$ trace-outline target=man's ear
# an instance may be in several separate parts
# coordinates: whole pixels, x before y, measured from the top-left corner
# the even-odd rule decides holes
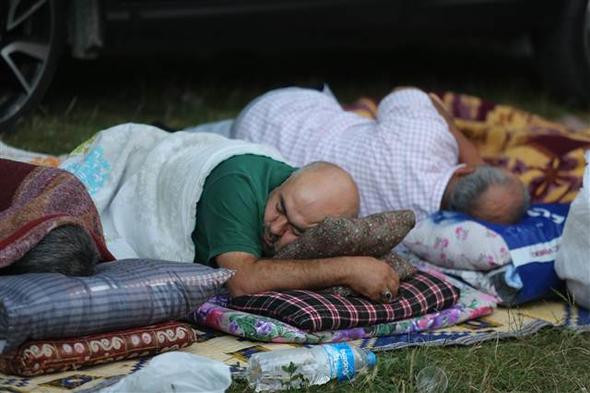
[[[468,175],[474,172],[476,168],[474,165],[466,165],[457,169],[454,173],[455,177],[461,177],[467,175]]]

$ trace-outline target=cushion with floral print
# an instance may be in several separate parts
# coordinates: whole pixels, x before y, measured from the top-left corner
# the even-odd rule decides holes
[[[52,340],[37,340],[25,342],[16,349],[0,355],[0,369],[1,373],[23,376],[34,376],[44,374],[78,369],[82,367],[142,356],[147,356],[178,349],[188,346],[197,341],[197,335],[189,324],[173,321],[148,326],[85,336],[81,337]]]
[[[419,222],[408,234],[403,242],[413,253],[435,265],[447,268],[468,270],[487,271],[511,263],[511,256],[507,243],[497,232],[476,221],[468,219],[453,212],[440,211]]]

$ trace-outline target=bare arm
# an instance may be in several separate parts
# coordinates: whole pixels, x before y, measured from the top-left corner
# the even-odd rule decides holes
[[[454,124],[452,117],[445,107],[441,100],[434,94],[430,92],[429,96],[434,106],[439,113],[445,120],[450,131],[457,141],[459,150],[459,162],[469,165],[477,165],[485,163],[472,143],[458,130]]]
[[[382,294],[387,291],[396,296],[399,284],[399,278],[393,269],[383,262],[371,257],[344,257],[304,260],[279,260],[259,259],[253,255],[241,252],[232,252],[219,255],[215,258],[219,266],[230,269],[235,270],[236,274],[228,281],[228,288],[232,297],[273,290],[308,289],[317,289],[340,285],[349,286],[356,292],[365,296],[376,302],[383,301]]]

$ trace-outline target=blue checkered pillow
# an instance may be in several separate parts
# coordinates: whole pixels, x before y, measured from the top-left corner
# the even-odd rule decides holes
[[[87,277],[69,277],[55,273],[35,273],[0,277],[0,339],[6,340],[5,351],[12,349],[28,339],[60,338],[71,337],[153,324],[163,321],[181,318],[215,294],[233,273],[227,269],[214,269],[198,264],[139,259],[130,259],[115,262],[99,264],[95,275]]]

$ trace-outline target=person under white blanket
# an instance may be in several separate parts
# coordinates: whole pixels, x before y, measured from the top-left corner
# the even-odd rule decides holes
[[[150,126],[135,124],[126,124],[103,131],[71,154],[61,167],[77,175],[84,182],[100,213],[109,250],[118,258],[136,256],[181,261],[191,261],[235,270],[235,275],[227,282],[231,295],[236,296],[272,290],[307,289],[346,285],[374,301],[382,301],[384,294],[396,295],[399,284],[399,277],[386,263],[370,257],[343,257],[312,260],[269,260],[275,251],[294,241],[303,232],[329,216],[354,216],[358,214],[359,197],[355,182],[348,173],[336,165],[323,162],[312,163],[298,170],[284,163],[282,157],[270,147],[225,138],[215,134],[179,132],[170,134]]]
[[[387,96],[380,102],[376,119],[369,119],[352,112],[345,111],[330,92],[290,87],[269,92],[254,100],[241,112],[232,125],[231,137],[257,143],[266,143],[278,149],[291,164],[299,166],[317,160],[333,162],[351,173],[361,190],[361,216],[390,210],[413,209],[418,221],[440,209],[458,210],[488,221],[500,223],[511,223],[518,221],[527,208],[529,198],[526,189],[517,177],[503,170],[485,165],[475,148],[454,126],[442,103],[434,96],[413,88],[398,89]]]

